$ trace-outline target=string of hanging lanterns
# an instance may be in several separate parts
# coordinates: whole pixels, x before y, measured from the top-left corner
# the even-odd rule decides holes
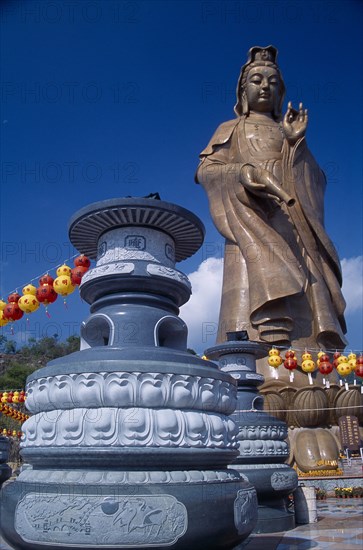
[[[10,406],[3,403],[0,403],[0,412],[6,416],[10,417],[13,420],[17,422],[22,423],[26,421],[30,416],[15,408]]]
[[[64,303],[66,306],[66,297],[72,293],[81,283],[83,275],[87,272],[90,266],[90,259],[86,256],[82,254],[74,258],[74,268],[71,268],[65,263],[58,267],[56,271],[57,276],[54,280],[48,273],[40,277],[38,288],[32,284],[28,284],[22,288],[22,297],[17,291],[10,293],[6,302],[0,299],[0,327],[6,326],[9,323],[18,321],[23,317],[24,313],[29,314],[33,313],[38,310],[41,304],[45,307],[45,312],[49,318],[48,306],[56,301],[59,295],[64,298]]]
[[[11,390],[7,391],[0,392],[0,416],[2,414],[8,417],[12,420],[21,424],[27,420],[30,416],[18,408],[17,407],[22,407],[25,402],[26,398],[26,394],[25,390]],[[21,439],[23,432],[8,428],[0,429],[0,434],[6,437],[9,437]],[[13,407],[8,405],[14,403],[15,407]]]
[[[23,432],[4,428],[2,430],[0,427],[0,433],[4,436],[9,438],[11,437],[15,439],[16,438],[21,439]]]
[[[0,392],[0,403],[13,403],[17,404],[20,403],[24,403],[26,399],[26,394],[25,390],[20,390],[22,391],[16,390],[15,391],[11,390],[7,391],[5,390],[4,392]]]
[[[0,392],[0,413],[11,418],[16,421],[22,423],[30,417],[29,415],[25,413],[17,407],[22,406],[25,402],[26,398],[26,394],[25,390],[6,391]],[[11,406],[8,404],[15,404],[16,407]]]
[[[301,368],[303,372],[307,373],[309,379],[309,383],[313,384],[312,373],[317,370],[326,378],[335,369],[340,376],[344,379],[352,373],[359,378],[363,378],[363,354],[358,355],[352,352],[347,355],[347,356],[338,351],[333,352],[332,359],[327,351],[318,351],[316,362],[314,361],[313,356],[309,351],[305,350],[301,357]],[[282,364],[290,373],[290,382],[294,382],[294,372],[298,367],[298,358],[295,350],[289,349],[285,352],[285,359],[281,355],[281,350],[276,347],[274,347],[269,350],[268,364],[275,369],[275,378],[279,378],[277,370]],[[323,383],[329,387],[328,381],[324,377]]]

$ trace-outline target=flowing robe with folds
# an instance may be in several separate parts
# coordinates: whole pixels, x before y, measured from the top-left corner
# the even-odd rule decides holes
[[[206,148],[200,155],[201,160],[195,180],[202,184],[208,195],[211,214],[216,227],[225,238],[224,272],[218,336],[217,342],[226,340],[226,331],[247,330],[250,339],[271,342],[284,342],[288,333],[290,342],[311,348],[340,349],[345,346],[344,300],[341,291],[341,276],[340,263],[335,249],[324,228],[324,195],[326,178],[309,151],[304,136],[292,147],[284,137],[280,125],[272,119],[261,120],[243,116],[222,124],[217,130]],[[282,189],[295,199],[295,206],[289,207],[271,198],[253,193],[241,184],[240,169],[246,163],[268,170],[276,177]]]

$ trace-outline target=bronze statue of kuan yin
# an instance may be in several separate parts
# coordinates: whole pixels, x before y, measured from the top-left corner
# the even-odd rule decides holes
[[[226,331],[247,330],[250,339],[274,344],[327,349],[341,349],[346,345],[344,313],[345,304],[341,291],[341,271],[338,255],[324,228],[324,193],[327,180],[308,148],[305,136],[309,117],[301,102],[297,111],[289,102],[285,116],[281,114],[285,90],[284,82],[277,64],[277,50],[273,46],[251,48],[247,62],[242,68],[237,87],[236,118],[220,125],[208,145],[202,152],[196,178],[207,192],[212,217],[218,230],[225,238],[224,271],[218,342],[226,340]]]

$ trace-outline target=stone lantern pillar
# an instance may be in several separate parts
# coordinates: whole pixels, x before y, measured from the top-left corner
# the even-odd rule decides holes
[[[295,528],[294,514],[289,511],[287,505],[287,496],[297,489],[298,481],[296,472],[285,462],[289,456],[289,450],[287,442],[288,429],[286,423],[270,415],[263,411],[263,398],[258,391],[258,386],[264,382],[264,377],[256,371],[256,360],[267,355],[268,347],[260,342],[249,341],[246,331],[227,333],[227,341],[206,350],[205,354],[209,359],[218,361],[221,371],[232,375],[238,382],[237,407],[232,416],[239,428],[239,455],[231,467],[244,474],[256,488],[258,499],[258,521],[254,532],[279,532]]]
[[[23,426],[22,455],[33,467],[22,472],[16,481],[5,488],[2,497],[2,535],[18,549],[56,548],[79,549],[153,548],[174,547],[178,549],[205,548],[231,548],[247,537],[254,527],[257,517],[256,493],[251,484],[229,465],[238,455],[237,427],[231,416],[237,404],[237,383],[213,363],[187,353],[187,326],[178,316],[179,307],[189,299],[191,290],[188,278],[175,268],[175,263],[187,258],[197,251],[203,242],[204,229],[199,219],[187,210],[169,203],[151,199],[122,198],[91,204],[73,215],[69,228],[70,240],[77,249],[97,261],[96,266],[85,274],[80,289],[81,297],[90,304],[90,317],[81,324],[81,351],[53,361],[27,379],[27,406],[33,415]]]

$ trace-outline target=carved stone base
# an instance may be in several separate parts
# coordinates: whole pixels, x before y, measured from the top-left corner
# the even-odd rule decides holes
[[[3,503],[1,513],[4,538],[20,550],[59,547],[71,550],[81,549],[152,548],[174,547],[178,550],[203,547],[210,549],[231,548],[247,537],[253,529],[257,521],[256,504],[257,499],[255,489],[234,470],[182,471],[98,471],[30,470],[21,473],[18,479],[4,488]]]
[[[289,530],[295,528],[295,522],[294,513],[288,509],[288,495],[296,490],[297,480],[297,474],[291,467],[286,464],[253,464],[247,465],[243,464],[234,464],[233,468],[246,477],[252,483],[256,490],[258,495],[258,518],[256,526],[254,530],[255,533],[266,533],[279,532]]]
[[[218,359],[222,371],[231,373],[238,383],[237,400],[237,409],[231,416],[238,426],[239,454],[231,466],[247,478],[257,491],[258,503],[258,521],[254,532],[263,533],[285,531],[295,527],[294,514],[288,511],[287,504],[288,494],[296,490],[298,483],[297,474],[289,465],[283,463],[289,456],[289,449],[286,440],[288,431],[286,423],[263,412],[263,399],[256,388],[263,382],[263,377],[256,372],[256,358],[266,354],[266,350],[261,343],[248,341],[244,332],[227,333],[228,341],[216,346],[205,351],[206,356],[211,359]]]
[[[271,533],[288,531],[295,528],[295,515],[293,510],[289,510],[288,505],[288,498],[276,498],[269,500],[268,498],[264,499],[259,497],[258,512],[258,518],[256,526],[253,532],[256,533]]]

